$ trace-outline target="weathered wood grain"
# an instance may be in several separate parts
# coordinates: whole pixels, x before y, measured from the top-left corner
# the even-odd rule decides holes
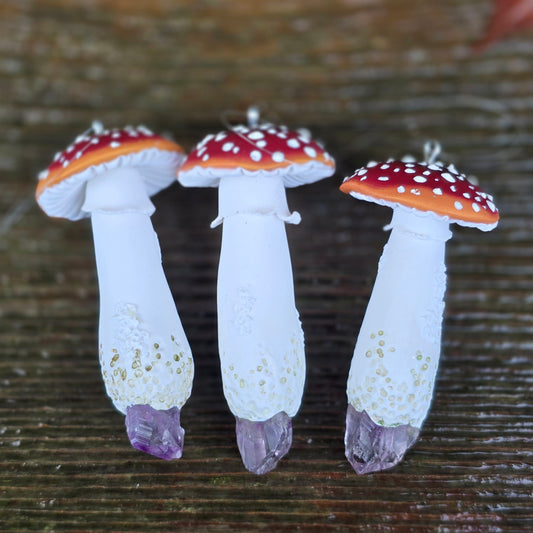
[[[246,1],[4,0],[0,5],[0,216],[4,233],[0,235],[0,531],[254,531],[529,531],[533,524],[533,260],[532,155],[533,33],[521,33],[476,56],[470,49],[482,33],[491,2],[483,0],[434,1],[364,0],[250,2]],[[223,128],[221,116],[238,123],[251,103],[260,104],[266,117],[295,127],[308,126],[337,158],[338,175],[318,184],[287,192],[290,206],[303,215],[301,226],[287,228],[292,255],[297,301],[306,335],[308,373],[303,406],[294,421],[294,443],[291,452],[273,473],[259,478],[243,470],[234,439],[234,425],[222,394],[216,340],[216,274],[221,231],[208,229],[218,207],[215,190],[184,190],[176,184],[157,196],[153,221],[161,242],[165,269],[197,362],[194,390],[181,419],[187,432],[183,459],[168,464],[131,450],[120,414],[114,411],[103,390],[96,352],[98,296],[90,225],[47,219],[31,201],[38,171],[96,117],[113,126],[139,122],[171,134],[188,149],[206,133]],[[498,229],[489,234],[458,227],[446,249],[449,278],[441,364],[432,409],[418,443],[396,469],[377,475],[356,477],[344,457],[345,384],[354,342],[370,294],[390,212],[349,198],[336,190],[341,178],[366,160],[419,152],[424,140],[437,138],[460,169],[477,175],[484,188],[495,195],[503,217]]]

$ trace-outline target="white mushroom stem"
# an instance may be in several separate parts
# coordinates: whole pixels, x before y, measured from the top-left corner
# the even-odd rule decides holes
[[[284,222],[299,222],[299,215],[289,213],[282,179],[278,176],[244,177],[227,177],[221,180],[219,194],[219,216],[215,222],[223,221],[223,233],[218,276],[218,310],[219,346],[224,392],[232,413],[239,418],[255,421],[264,421],[283,411],[292,418],[300,407],[305,377],[305,360],[303,334],[295,303],[291,264]]]
[[[159,243],[149,218],[155,209],[146,193],[141,176],[135,169],[117,169],[97,177],[88,182],[84,210],[91,213],[100,295],[99,352],[102,372],[108,394],[119,411],[126,413],[127,406],[148,404],[155,409],[165,410],[176,406],[180,409],[189,396],[192,387],[193,369],[192,355],[162,268]]]
[[[451,236],[448,222],[428,214],[422,214],[399,207],[395,209],[390,226],[392,230],[380,261],[375,283],[354,351],[347,387],[348,401],[359,412],[365,410],[375,423],[386,427],[407,424],[420,429],[430,407],[440,352],[442,320],[446,282],[445,255],[445,243]]]

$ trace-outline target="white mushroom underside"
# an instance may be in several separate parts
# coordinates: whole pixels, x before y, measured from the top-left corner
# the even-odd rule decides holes
[[[402,210],[408,213],[412,213],[422,217],[435,217],[443,222],[452,223],[456,223],[461,226],[477,228],[482,231],[486,232],[490,231],[496,227],[498,223],[496,222],[492,224],[484,224],[465,221],[458,218],[455,218],[438,214],[431,211],[421,211],[415,208],[408,207],[397,202],[393,202],[356,192],[350,192],[351,196],[357,199],[375,203],[379,205]]]
[[[313,183],[333,174],[335,168],[317,161],[311,161],[303,164],[292,164],[284,168],[279,168],[271,170],[255,170],[251,171],[241,168],[232,169],[204,167],[197,166],[185,171],[178,171],[178,180],[183,186],[192,187],[218,187],[220,180],[226,177],[234,177],[251,176],[260,178],[265,177],[282,176],[285,187],[291,188],[306,184]]]
[[[142,174],[147,194],[151,196],[171,184],[175,179],[175,170],[184,158],[183,154],[154,148],[135,153],[120,156],[113,160],[96,166],[92,166],[77,174],[45,189],[38,198],[38,202],[41,207],[49,216],[66,218],[72,220],[78,220],[86,217],[89,215],[81,209],[85,199],[85,184],[93,178],[108,171],[123,168],[135,168]]]

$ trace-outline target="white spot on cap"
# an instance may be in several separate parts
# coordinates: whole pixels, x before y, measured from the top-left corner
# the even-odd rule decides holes
[[[390,168],[390,165],[385,163],[386,164],[383,164],[379,167],[382,169],[386,169]]]
[[[69,165],[69,161],[67,160],[65,160],[62,164],[63,168],[65,168]]]
[[[287,145],[291,148],[292,148],[296,149],[300,147],[300,143],[297,139],[293,138],[287,141]]]
[[[431,174],[431,171],[427,170],[423,172],[423,175],[428,176]]]
[[[121,133],[119,132],[116,132],[112,133],[111,137],[115,139],[119,138],[121,137]]]
[[[303,148],[305,152],[309,157],[314,158],[317,156],[317,152],[316,151],[313,147],[309,146],[307,146]]]
[[[202,158],[202,161],[206,162],[207,161],[208,161],[210,157],[209,154],[205,154]]]
[[[456,186],[452,185],[451,187],[450,185],[450,190],[453,192],[457,192],[457,190]]]
[[[237,154],[240,150],[241,149],[237,146],[235,146],[232,151],[234,153],[232,154]]]
[[[47,169],[39,173],[38,178],[40,180],[46,179],[47,178],[49,174],[49,170]]]
[[[425,183],[427,180],[424,176],[418,175],[414,177],[413,180],[418,183]]]
[[[435,195],[439,195],[439,196],[443,194],[442,189],[438,188],[434,188],[433,191],[433,192]]]
[[[98,144],[100,140],[99,138],[94,138],[91,140],[91,144]]]
[[[215,138],[216,137],[212,134],[208,134],[199,144],[198,142],[197,148],[203,147],[205,145]]]
[[[463,206],[460,201],[455,201],[454,205],[455,209],[460,210],[464,209],[463,208]]]
[[[382,177],[378,177],[378,181],[389,181],[389,177],[385,176],[380,176]]]
[[[284,161],[285,157],[284,153],[279,151],[277,151],[272,154],[272,158],[274,162],[280,163]]]
[[[449,164],[447,167],[448,170],[453,173],[458,174],[458,172],[454,164]]]
[[[234,143],[230,142],[226,142],[222,147],[222,150],[225,152],[231,151],[234,146]]]
[[[136,129],[140,132],[146,135],[153,135],[153,132],[146,127],[142,125],[141,125]]]
[[[116,148],[120,147],[122,145],[118,142],[114,141],[110,143],[110,147],[115,149]]]
[[[489,208],[492,212],[495,212],[496,210],[495,204],[489,200],[487,200],[487,204]]]
[[[257,162],[261,160],[262,156],[262,154],[261,152],[257,150],[253,150],[250,154],[250,157],[252,160]]]
[[[406,168],[404,172],[407,173],[416,173],[416,170],[412,168]]]
[[[452,183],[456,182],[456,178],[449,173],[447,172],[445,172],[441,174],[442,177],[449,182]]]
[[[310,131],[304,128],[302,128],[297,130],[298,135],[301,141],[302,140],[304,142],[309,142],[311,138],[311,134]]]
[[[414,195],[419,196],[421,194],[420,190],[415,188],[416,189],[411,189],[410,192]]]
[[[222,140],[227,136],[226,132],[220,132],[215,136],[214,140],[217,142],[221,141]]]
[[[392,170],[396,173],[400,171],[400,169],[401,168],[397,167]]]
[[[256,131],[253,131],[248,134],[248,138],[252,140],[258,140],[264,138],[264,134],[260,131],[254,130]]]
[[[399,186],[397,189],[398,192],[402,194],[405,193],[406,190],[404,186]]]
[[[365,174],[369,171],[365,168],[361,169],[360,169],[355,173],[360,176]]]
[[[259,140],[261,141],[256,142],[256,146],[259,148],[264,148],[267,144],[268,143],[264,140]]]
[[[77,160],[78,159],[81,158],[83,154],[83,152],[82,151],[78,151],[75,156]]]
[[[481,208],[480,207],[477,203],[474,202],[472,205],[472,209],[477,213],[480,212]]]
[[[471,197],[471,195],[469,193],[465,192],[464,194],[463,192],[463,197],[466,197],[464,198],[470,199]]]

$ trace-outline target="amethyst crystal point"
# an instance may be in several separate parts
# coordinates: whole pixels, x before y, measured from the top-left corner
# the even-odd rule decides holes
[[[134,448],[165,460],[179,459],[182,455],[184,431],[180,424],[180,410],[177,406],[167,410],[158,410],[148,405],[137,405],[128,406],[125,419],[128,438]]]
[[[251,472],[257,474],[264,474],[274,469],[279,461],[290,449],[292,442],[292,424],[291,419],[283,410],[266,421],[252,421],[236,417],[236,434],[238,447],[245,467]]]
[[[349,403],[346,418],[345,447],[345,455],[357,474],[364,474],[392,468],[401,461],[405,453],[417,440],[420,430],[407,424],[391,427],[387,427],[374,423],[366,411],[359,412]]]

